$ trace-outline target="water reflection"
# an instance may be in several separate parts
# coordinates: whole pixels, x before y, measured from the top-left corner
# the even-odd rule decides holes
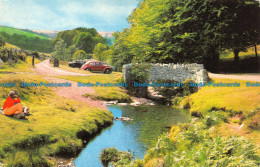
[[[125,122],[119,121],[114,121],[114,124],[110,127],[102,131],[100,135],[93,139],[81,153],[75,161],[75,165],[78,167],[103,167],[99,160],[99,155],[102,149],[108,147],[115,147],[121,151],[127,151],[129,150],[135,154],[135,157],[143,158],[144,155],[147,148],[153,146],[159,135],[170,130],[166,128],[171,126],[172,124],[180,122],[186,122],[189,118],[189,114],[181,110],[174,109],[170,107],[164,106],[140,106],[136,107],[130,106],[122,106],[112,105],[114,106],[109,106],[109,110],[113,113],[114,117],[128,117],[134,119],[134,121]]]

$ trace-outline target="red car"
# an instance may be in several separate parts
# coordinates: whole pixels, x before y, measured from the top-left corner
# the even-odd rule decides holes
[[[98,61],[90,61],[86,63],[81,67],[82,70],[93,71],[102,71],[107,74],[111,73],[112,72],[112,68],[106,64],[102,62]]]

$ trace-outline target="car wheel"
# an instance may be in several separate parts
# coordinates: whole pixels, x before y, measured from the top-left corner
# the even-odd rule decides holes
[[[108,74],[112,72],[111,71],[110,69],[105,69],[104,73]]]
[[[89,68],[84,69],[87,71],[91,71],[91,69]]]

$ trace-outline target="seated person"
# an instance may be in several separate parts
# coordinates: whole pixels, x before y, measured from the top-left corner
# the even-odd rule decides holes
[[[5,102],[3,107],[4,111],[4,114],[8,116],[12,116],[21,115],[23,119],[25,117],[24,110],[23,106],[22,106],[20,98],[16,95],[15,91],[10,91],[9,95]]]

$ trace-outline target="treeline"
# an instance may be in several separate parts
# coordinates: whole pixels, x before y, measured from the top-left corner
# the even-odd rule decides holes
[[[259,43],[260,25],[259,19],[260,13],[259,2],[255,0],[205,0],[201,1],[179,0],[147,0],[139,2],[141,3],[132,13],[128,18],[131,27],[120,32],[114,33],[115,43],[111,49],[111,55],[109,58],[113,65],[120,69],[123,64],[134,62],[171,63],[203,63],[209,71],[217,71],[218,69],[220,54],[225,50],[232,50],[235,56],[234,63],[238,62],[239,58],[239,52],[244,51],[251,46],[255,46]]]
[[[25,35],[20,35],[15,33],[11,35],[12,34],[8,34],[5,32],[0,32],[0,36],[5,39],[6,42],[10,43],[26,50],[37,50],[37,51],[46,53],[50,53],[53,51],[53,47],[50,44],[50,40],[46,39],[41,39],[38,37],[28,37]]]
[[[101,44],[106,45],[106,39],[99,35],[95,28],[86,28],[80,27],[72,30],[68,30],[59,32],[57,36],[51,41],[51,45],[55,48],[53,54],[53,56],[62,60],[80,59],[91,58],[96,45],[100,43]]]

